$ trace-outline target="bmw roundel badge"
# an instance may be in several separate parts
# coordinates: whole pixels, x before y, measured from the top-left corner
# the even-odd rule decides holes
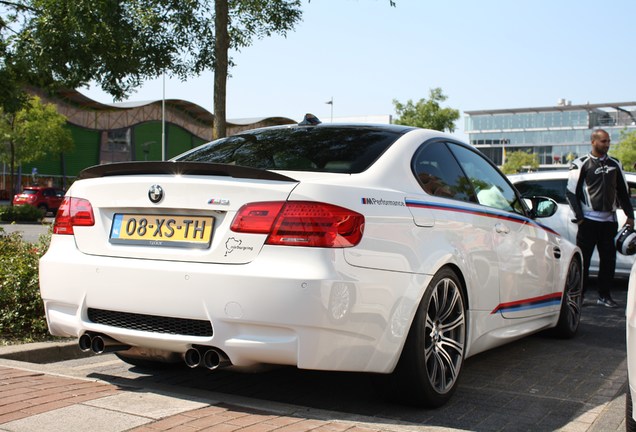
[[[148,196],[151,202],[156,204],[156,203],[160,202],[163,198],[164,194],[162,187],[159,185],[155,184],[150,187],[148,194]]]

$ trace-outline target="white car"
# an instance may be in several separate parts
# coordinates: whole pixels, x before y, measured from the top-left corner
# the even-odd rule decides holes
[[[574,214],[570,208],[565,195],[567,186],[568,170],[559,170],[557,171],[546,171],[508,175],[508,177],[522,195],[545,196],[554,199],[560,207],[552,217],[542,219],[542,222],[568,239],[575,244],[578,226],[570,221],[574,218]],[[622,278],[629,277],[632,266],[636,259],[636,256],[625,256],[617,253],[615,277]],[[636,208],[636,173],[626,173],[626,177],[632,198],[632,205]],[[599,260],[597,250],[595,249],[590,266],[590,274],[594,275],[598,273]],[[619,227],[624,225],[626,218],[624,212],[619,209],[617,215]]]
[[[535,219],[550,216],[557,209],[554,201],[544,198],[533,201],[533,211],[499,170],[477,150],[441,132],[394,125],[296,125],[247,131],[200,146],[167,162],[135,162],[96,166],[83,171],[68,192],[55,221],[50,248],[40,263],[40,284],[51,335],[78,337],[80,348],[97,352],[114,351],[128,363],[148,366],[160,361],[184,360],[190,366],[249,368],[265,364],[290,365],[303,369],[370,372],[397,401],[434,407],[446,403],[456,388],[464,358],[548,328],[561,337],[574,337],[581,317],[581,250]]]
[[[636,398],[636,265],[631,270],[628,286],[628,290],[626,312],[626,339],[628,382],[628,386],[626,394],[626,432],[636,432],[636,412],[634,412],[634,406],[633,402]]]

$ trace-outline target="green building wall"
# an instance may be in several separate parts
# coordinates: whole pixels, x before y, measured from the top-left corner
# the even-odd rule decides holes
[[[46,158],[22,165],[22,185],[33,184],[32,173],[34,168],[37,169],[37,183],[66,188],[83,169],[100,163],[100,146],[102,139],[102,134],[108,131],[92,130],[69,124],[74,143],[74,150],[57,155],[50,155]],[[130,136],[131,160],[135,161],[154,160],[161,160],[162,127],[160,121],[149,121],[131,127],[131,132]],[[165,134],[166,150],[166,160],[206,142],[180,127],[172,124],[166,124]]]

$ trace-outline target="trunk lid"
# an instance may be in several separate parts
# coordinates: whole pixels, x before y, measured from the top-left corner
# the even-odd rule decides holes
[[[242,264],[249,262],[257,256],[267,238],[265,234],[236,233],[229,229],[237,210],[246,203],[262,201],[285,201],[298,182],[291,178],[267,171],[223,165],[177,162],[153,162],[104,165],[85,170],[69,191],[68,196],[85,199],[91,203],[96,225],[87,227],[78,226],[73,229],[78,250],[87,254],[116,257],[193,262]]]

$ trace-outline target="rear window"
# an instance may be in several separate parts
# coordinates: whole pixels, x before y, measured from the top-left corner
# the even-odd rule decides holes
[[[549,180],[528,180],[517,183],[515,183],[515,186],[521,194],[523,196],[545,196],[553,199],[558,203],[563,204],[567,204],[566,193],[567,183],[567,179],[551,179]]]
[[[237,165],[268,170],[316,171],[340,173],[358,173],[366,170],[393,142],[410,129],[383,127],[345,127],[322,126],[318,127],[276,128],[255,130],[217,140],[203,145],[175,158],[178,161],[205,162]]]

